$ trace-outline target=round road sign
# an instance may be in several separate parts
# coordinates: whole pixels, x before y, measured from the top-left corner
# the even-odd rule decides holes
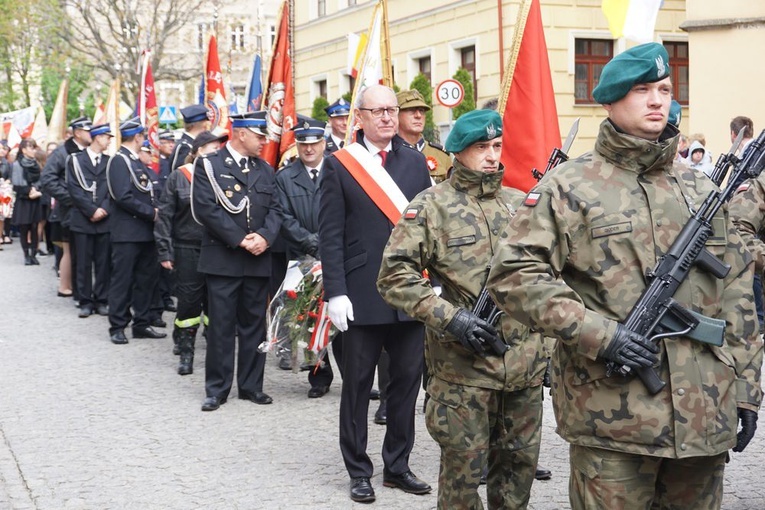
[[[436,96],[439,103],[444,106],[449,108],[453,108],[459,105],[464,100],[464,89],[462,85],[459,81],[452,79],[448,79],[438,84],[436,91]]]

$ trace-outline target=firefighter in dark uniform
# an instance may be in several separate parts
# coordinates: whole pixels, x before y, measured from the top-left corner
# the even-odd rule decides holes
[[[236,340],[238,336],[237,377],[238,397],[259,404],[270,404],[273,399],[262,391],[266,355],[257,349],[266,338],[266,311],[272,262],[269,250],[279,232],[281,221],[276,193],[273,168],[259,158],[266,141],[266,111],[231,116],[233,136],[223,149],[196,160],[191,190],[191,201],[194,218],[205,227],[200,256],[199,271],[206,274],[209,316],[205,370],[205,398],[202,411],[214,411],[226,402],[233,382]]]
[[[120,125],[122,145],[118,152],[110,159],[106,169],[107,183],[111,200],[110,236],[112,255],[112,272],[109,291],[110,340],[117,345],[129,343],[123,331],[132,320],[132,338],[162,338],[167,335],[156,331],[151,327],[150,306],[158,279],[158,263],[153,234],[153,227],[158,213],[148,168],[140,161],[138,154],[145,138],[144,128],[137,116]]]
[[[108,124],[91,127],[90,134],[92,142],[85,150],[71,155],[66,162],[66,183],[72,202],[70,214],[70,233],[78,255],[74,269],[74,279],[80,294],[80,305],[79,318],[86,318],[95,312],[103,316],[108,315],[108,294],[110,270],[109,197],[106,180],[106,168],[109,157],[103,152],[108,148],[112,135]]]
[[[185,163],[186,156],[190,153],[193,141],[200,132],[210,129],[210,122],[208,116],[207,108],[203,105],[194,104],[180,110],[184,121],[184,132],[176,144],[171,160],[171,169],[174,170]]]
[[[227,135],[217,136],[205,130],[196,137],[186,163],[171,174],[164,192],[159,202],[159,213],[154,232],[160,263],[165,270],[174,272],[176,279],[178,302],[178,309],[174,324],[173,337],[176,345],[173,353],[181,355],[177,371],[181,375],[193,374],[193,365],[195,341],[199,325],[207,323],[207,290],[205,284],[205,275],[197,271],[201,247],[201,243],[205,229],[194,220],[191,213],[190,195],[194,160],[197,156],[217,151],[222,143],[229,139]]]
[[[350,105],[345,99],[341,98],[324,109],[328,116],[328,121],[331,131],[326,141],[325,153],[328,155],[343,147],[347,131],[347,123],[350,112]]]

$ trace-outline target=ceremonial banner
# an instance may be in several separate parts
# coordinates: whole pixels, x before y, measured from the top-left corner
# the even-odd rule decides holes
[[[255,55],[250,83],[247,92],[247,102],[246,111],[249,112],[261,110],[263,95],[263,89],[261,80],[262,68],[262,63],[260,55]]]
[[[228,104],[226,100],[225,89],[218,55],[216,35],[211,35],[209,40],[205,78],[205,105],[212,114],[210,130],[216,134],[231,133],[228,109]]]
[[[555,99],[540,9],[540,0],[523,0],[515,30],[515,35],[512,43],[510,59],[505,70],[498,107],[498,111],[503,118],[503,141],[501,162],[505,166],[503,184],[527,192],[537,183],[531,169],[544,169],[551,151],[561,143]]]
[[[64,78],[60,86],[55,104],[52,112],[50,121],[48,124],[48,142],[54,142],[59,143],[65,140],[67,125],[67,115],[66,110],[68,91],[68,78]]]
[[[624,37],[634,42],[645,43],[653,41],[656,21],[659,10],[663,4],[663,0],[603,0],[601,8],[608,22],[609,28],[614,38]]]
[[[356,80],[352,97],[352,104],[355,105],[356,99],[361,91],[372,85],[383,84],[390,87],[393,85],[388,31],[387,8],[387,0],[379,0],[374,9],[369,29],[366,36],[362,35],[359,46],[362,50],[360,58],[354,66],[358,70],[355,76]],[[356,122],[353,108],[351,110],[348,121],[349,128],[346,135],[345,144],[351,143],[355,138]],[[366,37],[366,44],[363,38]]]
[[[107,123],[108,122],[107,118],[105,105],[100,97],[95,106],[95,110],[93,120],[93,125],[95,126]]]
[[[277,168],[282,156],[295,146],[295,135],[291,130],[297,122],[294,89],[291,38],[291,26],[290,1],[284,0],[267,83],[267,92],[265,105],[268,135],[261,157],[273,167]]]
[[[111,139],[107,153],[114,156],[121,144],[121,138],[119,128],[121,118],[120,115],[120,87],[119,78],[116,78],[110,88],[105,107],[106,117],[105,122],[109,124],[111,132],[114,136]]]
[[[42,147],[48,140],[48,127],[44,110],[41,105],[37,109],[37,113],[34,122],[33,128],[30,136]]]
[[[136,110],[141,123],[147,129],[147,137],[152,149],[152,159],[150,167],[155,173],[159,174],[159,129],[158,110],[151,63],[151,50],[144,50],[140,65],[141,65],[141,86]]]

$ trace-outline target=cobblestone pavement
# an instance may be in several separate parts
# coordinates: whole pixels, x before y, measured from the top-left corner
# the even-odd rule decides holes
[[[57,297],[51,257],[40,257],[41,266],[24,267],[17,240],[0,254],[0,509],[26,510],[121,509],[322,509],[377,508],[416,510],[436,508],[436,495],[415,496],[382,486],[380,450],[384,428],[371,422],[377,403],[370,404],[369,450],[376,466],[372,483],[378,495],[374,505],[353,504],[348,497],[348,481],[339,452],[336,427],[341,383],[337,379],[325,398],[308,400],[306,375],[278,370],[274,359],[268,359],[265,389],[275,400],[271,406],[259,406],[233,397],[216,412],[202,414],[204,341],[198,347],[195,374],[181,378],[175,372],[177,358],[171,354],[171,340],[131,339],[128,345],[116,346],[109,343],[106,317],[78,318],[71,300]],[[761,432],[743,455],[734,454],[726,474],[725,510],[765,509],[765,484],[760,473],[765,462],[765,433]],[[553,470],[553,479],[534,484],[530,508],[537,510],[567,509],[567,445],[555,435],[550,402],[546,400],[541,464]],[[436,488],[439,452],[424,426],[421,393],[416,417],[417,439],[410,463],[414,472]]]

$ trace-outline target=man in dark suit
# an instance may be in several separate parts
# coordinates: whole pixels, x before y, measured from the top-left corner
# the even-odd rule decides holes
[[[66,165],[66,183],[73,205],[70,214],[70,229],[78,256],[75,262],[75,280],[80,296],[79,318],[88,318],[94,311],[103,316],[108,315],[108,294],[110,271],[109,196],[106,179],[106,168],[109,156],[103,153],[108,148],[112,135],[108,123],[97,126],[93,126],[90,131],[92,142],[84,151],[70,155]]]
[[[430,493],[430,486],[416,477],[409,469],[408,460],[414,441],[414,410],[420,384],[424,338],[423,325],[386,305],[375,288],[384,248],[394,224],[355,178],[360,172],[378,182],[399,214],[418,193],[431,185],[425,158],[421,153],[406,146],[396,134],[398,123],[398,105],[395,94],[390,88],[376,85],[363,90],[358,99],[354,115],[363,129],[357,133],[357,142],[327,158],[321,183],[319,229],[325,298],[328,302],[328,313],[334,325],[343,332],[343,383],[340,410],[340,445],[346,467],[351,478],[351,500],[362,502],[374,501],[375,495],[369,480],[373,473],[373,464],[366,452],[368,399],[378,358],[384,347],[390,357],[390,381],[388,387],[387,418],[388,425],[382,451],[384,465],[383,484],[416,494]]]
[[[203,105],[194,104],[180,110],[184,121],[184,131],[181,137],[176,144],[171,159],[171,169],[174,170],[185,163],[185,158],[191,151],[193,141],[198,134],[204,131],[209,130],[210,124],[206,107]]]
[[[136,116],[120,125],[122,145],[118,152],[109,160],[106,170],[108,188],[112,200],[110,207],[110,230],[112,270],[109,292],[109,306],[110,340],[117,345],[129,343],[123,331],[132,320],[133,338],[163,338],[167,334],[158,332],[151,327],[150,307],[158,279],[159,267],[153,234],[153,227],[157,214],[149,171],[139,159],[138,153],[145,139],[144,128]]]
[[[236,336],[239,340],[237,372],[238,397],[259,404],[270,404],[273,399],[262,391],[266,355],[257,349],[266,338],[265,322],[270,275],[272,267],[269,249],[278,234],[281,222],[275,188],[273,168],[258,157],[266,141],[266,111],[231,116],[233,133],[225,147],[209,155],[197,158],[192,182],[191,201],[194,218],[206,228],[201,247],[199,271],[206,274],[210,322],[207,335],[205,383],[206,398],[201,411],[214,411],[226,402],[233,382]]]
[[[326,140],[325,153],[328,155],[344,146],[347,129],[347,123],[350,112],[350,104],[342,98],[340,98],[332,104],[325,108],[328,118],[328,123],[331,130],[329,135]]]

